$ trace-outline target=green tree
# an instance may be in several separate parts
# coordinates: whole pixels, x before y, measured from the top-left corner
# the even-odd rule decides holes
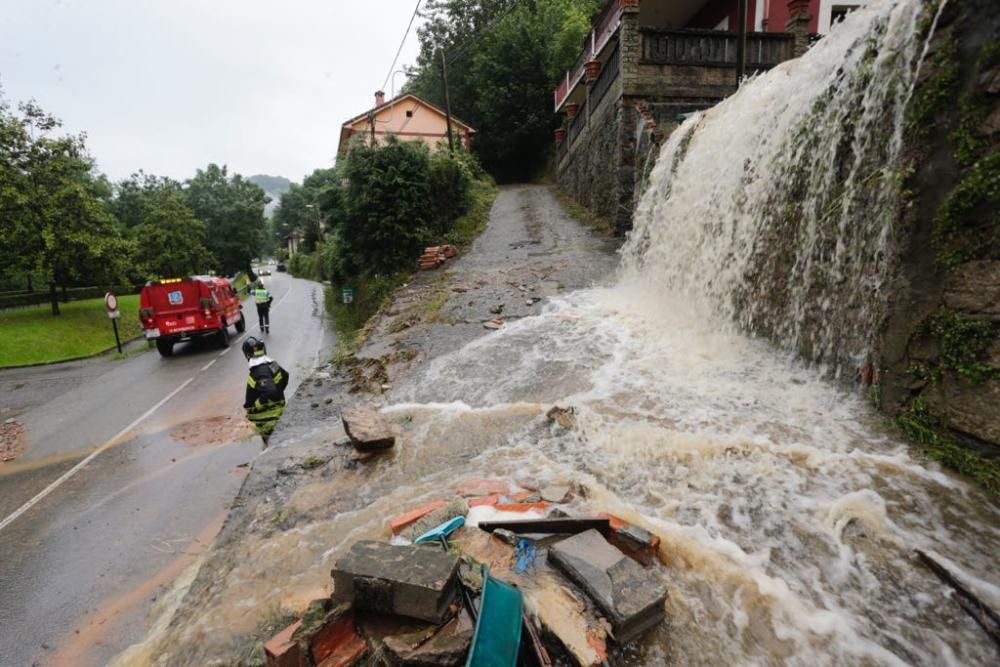
[[[266,229],[264,209],[269,200],[262,188],[237,174],[230,177],[226,167],[210,164],[186,182],[184,192],[187,205],[206,226],[206,246],[216,260],[217,268],[227,274],[250,269],[252,259],[259,254],[263,235]]]
[[[449,90],[453,113],[478,129],[475,146],[485,168],[501,180],[523,180],[533,177],[546,162],[552,145],[552,131],[560,122],[552,110],[552,91],[564,70],[572,66],[578,56],[584,37],[590,29],[590,20],[604,3],[597,0],[535,0],[529,3],[510,0],[431,0],[424,6],[428,19],[420,31],[421,50],[415,67],[411,68],[408,89],[441,106],[444,100],[439,51],[443,49],[449,63]]]
[[[282,195],[280,202],[274,213],[275,229],[281,238],[285,238],[294,231],[302,235],[302,251],[310,253],[314,251],[323,236],[323,229],[331,225],[327,211],[323,210],[322,199],[326,190],[339,188],[340,176],[335,168],[315,170],[303,180],[302,185],[292,183],[287,192]]]
[[[135,271],[140,278],[147,279],[192,275],[206,272],[215,262],[206,247],[206,231],[204,223],[197,219],[187,204],[180,183],[171,179],[148,175],[140,172],[118,184],[111,208],[122,225],[128,229],[135,248]]]
[[[336,240],[342,260],[340,271],[347,275],[390,273],[410,264],[420,253],[423,244],[429,237],[430,193],[428,175],[429,150],[422,142],[401,142],[390,136],[384,146],[371,147],[361,144],[354,145],[343,160],[343,172],[348,186],[339,201],[342,207]]]
[[[0,250],[9,270],[44,276],[50,285],[53,315],[60,313],[55,289],[82,281],[108,285],[118,282],[126,276],[132,253],[132,246],[123,236],[107,205],[110,193],[106,179],[95,175],[92,158],[87,154],[84,135],[52,136],[61,123],[33,102],[21,104],[16,114],[0,97],[0,222]]]

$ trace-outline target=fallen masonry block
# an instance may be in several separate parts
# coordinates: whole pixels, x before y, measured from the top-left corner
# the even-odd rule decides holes
[[[366,653],[368,648],[367,642],[357,633],[351,603],[343,603],[334,607],[329,597],[311,602],[297,630],[293,633],[293,638],[312,659],[312,663],[320,667],[347,667],[352,665]]]
[[[599,516],[609,518],[611,531],[608,535],[609,542],[629,556],[647,566],[652,564],[658,557],[660,542],[660,537],[640,527],[629,523],[618,517],[603,512]]]
[[[464,664],[471,643],[474,625],[464,610],[440,629],[436,628],[387,637],[384,641],[385,647],[394,664],[420,666],[432,665],[436,667],[457,667]]]
[[[447,501],[443,500],[436,500],[411,510],[389,521],[391,531],[394,535],[398,534],[404,529],[434,511],[447,505]]]
[[[337,560],[332,571],[334,582],[334,598],[339,601],[353,601],[356,608],[385,613],[391,613],[436,623],[442,623],[457,593],[457,574],[459,559],[457,555],[426,546],[394,546],[381,542],[365,540],[355,543],[346,555]]]
[[[344,410],[341,415],[345,430],[356,448],[363,451],[370,451],[391,448],[395,443],[395,438],[388,421],[377,410],[374,406],[369,405]]]
[[[463,498],[453,498],[442,507],[433,510],[399,531],[399,537],[413,541],[419,536],[449,520],[459,516],[464,517],[468,514],[468,505]]]
[[[267,667],[304,667],[306,663],[303,651],[297,642],[293,640],[294,633],[302,625],[302,621],[297,621],[280,632],[265,643],[264,647]]]
[[[503,497],[499,495],[490,495],[490,496],[470,498],[468,502],[469,507],[488,506],[493,506],[498,504]]]
[[[612,624],[613,636],[618,643],[625,644],[664,619],[664,608],[667,592],[662,582],[605,540],[597,530],[590,530],[557,543],[549,549],[548,560],[587,593]]]
[[[456,491],[457,494],[464,497],[473,497],[497,495],[502,496],[506,494],[510,491],[510,486],[508,482],[501,480],[477,479],[470,479],[461,482]]]

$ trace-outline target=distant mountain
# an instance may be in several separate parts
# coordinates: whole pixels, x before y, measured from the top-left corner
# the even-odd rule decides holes
[[[260,186],[272,200],[265,208],[265,216],[270,218],[281,199],[281,195],[290,189],[291,181],[284,177],[259,174],[248,177],[247,180]]]

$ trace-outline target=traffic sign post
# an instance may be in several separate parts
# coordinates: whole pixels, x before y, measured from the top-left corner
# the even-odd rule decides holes
[[[122,349],[119,332],[117,325],[117,321],[121,316],[118,306],[118,299],[113,293],[109,292],[105,296],[105,302],[108,316],[112,323],[117,348],[119,355],[122,354]]]

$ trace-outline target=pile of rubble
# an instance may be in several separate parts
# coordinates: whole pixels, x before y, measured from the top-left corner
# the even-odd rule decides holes
[[[518,486],[502,480],[473,479],[461,484],[454,495],[433,500],[389,520],[385,539],[356,541],[333,565],[331,597],[313,602],[303,617],[264,645],[269,667],[375,665],[606,665],[610,649],[627,644],[664,620],[667,591],[658,568],[659,539],[647,531],[606,513],[576,518],[567,513],[580,491],[569,484],[536,487],[524,481]]]
[[[447,259],[451,259],[457,255],[457,249],[452,245],[443,245],[441,246],[434,246],[425,248],[424,252],[418,260],[418,268],[422,270],[427,270],[437,268],[443,265]]]

